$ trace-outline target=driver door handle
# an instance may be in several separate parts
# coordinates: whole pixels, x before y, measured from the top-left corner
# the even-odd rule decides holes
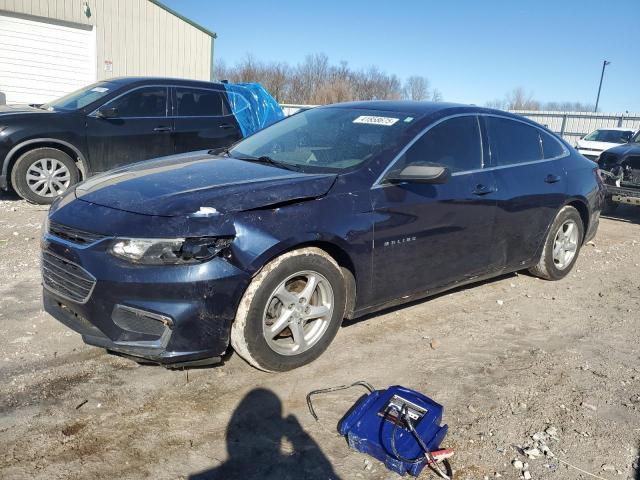
[[[167,126],[159,126],[155,128],[152,130],[155,132],[167,132],[171,131],[171,127]]]
[[[481,184],[478,184],[474,190],[471,192],[475,195],[481,196],[496,192],[497,188],[494,187]]]
[[[219,128],[226,129],[231,129],[235,127],[233,126],[235,125],[226,123],[224,124],[219,125]]]

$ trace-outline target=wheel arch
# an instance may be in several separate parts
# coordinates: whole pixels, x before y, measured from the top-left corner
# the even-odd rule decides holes
[[[90,173],[88,163],[85,157],[79,149],[70,143],[65,141],[53,138],[37,138],[24,141],[14,146],[8,153],[3,162],[2,169],[2,175],[7,178],[7,184],[10,185],[11,172],[16,160],[25,153],[36,148],[45,148],[45,147],[57,149],[68,155],[79,165],[78,169],[80,173],[81,179],[85,179]]]
[[[255,266],[253,275],[256,275],[261,269],[265,265],[276,258],[291,251],[307,247],[315,247],[321,249],[334,259],[340,268],[345,280],[346,298],[345,318],[352,319],[354,314],[356,304],[357,288],[357,270],[354,262],[351,256],[348,252],[346,242],[338,238],[329,236],[315,235],[311,235],[307,237],[303,236],[286,240],[275,245],[256,258],[251,264]]]
[[[578,198],[573,198],[568,201],[564,206],[571,206],[575,208],[578,212],[582,220],[584,231],[584,236],[586,236],[590,225],[590,217],[589,210],[587,202]]]

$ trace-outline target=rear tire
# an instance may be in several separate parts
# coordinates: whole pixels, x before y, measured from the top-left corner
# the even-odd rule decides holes
[[[79,172],[73,159],[65,153],[53,148],[44,147],[31,150],[21,155],[14,164],[11,174],[11,184],[18,195],[29,202],[39,204],[51,204],[58,196],[63,194],[68,188],[79,181]]]
[[[577,259],[584,237],[584,226],[579,212],[573,206],[565,206],[559,212],[549,230],[540,259],[537,265],[529,269],[530,273],[540,278],[548,280],[558,280],[564,278],[572,269]]]
[[[236,353],[256,368],[270,372],[279,372],[298,368],[313,361],[325,351],[335,336],[343,320],[346,302],[345,283],[339,267],[333,258],[319,248],[307,247],[289,252],[269,262],[251,282],[240,303],[231,332],[231,344]]]

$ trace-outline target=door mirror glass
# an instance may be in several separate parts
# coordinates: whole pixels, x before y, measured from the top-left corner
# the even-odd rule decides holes
[[[442,184],[447,182],[451,174],[450,169],[442,165],[424,164],[411,164],[399,170],[393,171],[388,174],[386,178],[386,182],[395,183],[405,182],[412,183]]]
[[[97,111],[97,117],[100,118],[113,118],[117,116],[118,114],[118,109],[115,107],[106,107]]]

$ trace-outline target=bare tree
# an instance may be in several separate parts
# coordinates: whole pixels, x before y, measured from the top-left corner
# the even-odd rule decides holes
[[[533,99],[533,93],[529,92],[528,95],[522,87],[517,87],[507,94],[506,98],[507,108],[510,110],[540,110],[540,103]]]
[[[443,96],[441,92],[439,90],[435,89],[432,92],[431,97],[431,101],[436,102],[442,102],[443,100]]]
[[[293,67],[285,62],[262,63],[249,54],[233,67],[229,67],[222,61],[217,62],[215,75],[219,80],[226,79],[232,82],[261,82],[278,101],[302,104],[323,104],[354,100],[391,99],[400,99],[405,94],[400,79],[395,75],[381,71],[378,67],[372,66],[365,70],[352,70],[344,60],[337,65],[331,65],[327,56],[321,53],[306,56],[303,62]],[[423,99],[441,100],[442,96],[437,90],[429,91],[429,81],[423,77],[416,77],[415,83],[423,83],[424,92],[420,91],[417,85],[413,96]]]
[[[534,99],[532,94],[526,94],[523,88],[516,88],[507,94],[504,100],[496,99],[485,103],[485,107],[507,110],[527,110],[566,111],[583,111],[592,112],[594,108],[592,104],[577,102],[567,102],[569,101],[560,102],[552,101],[543,103]]]
[[[404,98],[409,100],[418,101],[427,100],[429,93],[429,85],[428,81],[425,77],[419,76],[409,76],[405,81],[403,89],[403,94]]]

